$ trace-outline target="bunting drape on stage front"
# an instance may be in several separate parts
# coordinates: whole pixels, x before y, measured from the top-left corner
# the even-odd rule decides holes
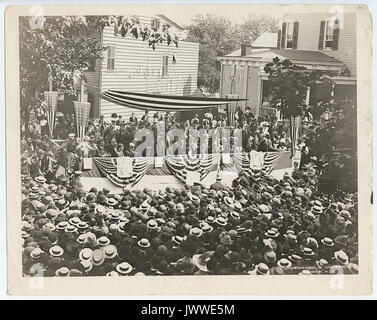
[[[192,109],[198,109],[214,107],[213,106],[226,104],[233,102],[244,101],[247,99],[229,98],[209,98],[205,97],[183,96],[159,95],[153,94],[135,93],[113,90],[109,90],[102,93],[101,98],[113,103],[132,108],[145,110],[168,111],[186,111]]]
[[[292,160],[290,156],[290,151],[286,152],[273,152],[259,153],[261,152],[250,153],[228,154],[228,161],[224,164],[224,157],[221,162],[221,155],[217,154],[190,156],[186,155],[176,156],[166,156],[161,167],[155,168],[155,158],[129,158],[129,163],[125,162],[128,167],[128,171],[125,176],[119,176],[119,168],[124,158],[112,158],[108,157],[100,158],[92,158],[93,166],[91,170],[83,170],[82,177],[98,177],[98,170],[103,178],[105,177],[114,184],[120,187],[133,186],[139,182],[144,175],[151,175],[155,176],[164,175],[173,175],[183,183],[186,183],[187,175],[191,172],[198,172],[200,175],[199,180],[202,181],[210,172],[219,170],[233,172],[244,172],[247,174],[252,174],[252,170],[259,169],[268,176],[274,170],[289,169],[292,165]],[[256,153],[261,157],[255,157]]]

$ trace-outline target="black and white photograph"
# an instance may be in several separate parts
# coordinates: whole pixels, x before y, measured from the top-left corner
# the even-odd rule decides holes
[[[358,290],[368,291],[371,285],[371,260],[361,258],[362,246],[371,247],[371,230],[359,227],[372,219],[372,122],[360,125],[372,113],[371,77],[359,60],[371,61],[371,27],[366,6],[332,4],[320,6],[215,6],[159,6],[146,10],[141,6],[120,6],[121,10],[90,10],[41,6],[11,8],[17,36],[6,44],[15,48],[6,58],[18,63],[11,89],[16,86],[14,105],[7,104],[7,147],[16,148],[15,155],[16,170],[7,170],[7,179],[16,193],[8,192],[8,205],[16,205],[17,210],[6,213],[15,221],[8,230],[19,245],[13,247],[8,267],[17,261],[17,276],[24,280],[60,278],[80,277],[83,285],[90,279],[128,278],[174,280],[178,284],[186,279],[240,279],[251,286],[254,281],[262,279],[327,282],[327,289],[332,287],[331,279],[340,276],[345,287],[349,278],[360,276],[363,267],[365,277]],[[358,36],[361,31],[370,42],[362,46]],[[13,123],[8,122],[8,117],[16,117]]]

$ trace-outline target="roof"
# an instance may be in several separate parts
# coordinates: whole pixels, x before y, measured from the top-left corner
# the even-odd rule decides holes
[[[173,26],[177,29],[181,31],[185,30],[184,29],[184,28],[164,15],[160,14],[158,15],[156,15],[168,23],[172,26]]]
[[[262,59],[262,61],[268,62],[272,61],[273,58],[278,57],[281,59],[288,59],[294,62],[312,62],[320,64],[336,64],[343,65],[342,62],[319,51],[288,49],[283,50],[281,49],[268,49],[254,50],[253,48],[251,54],[241,57],[240,50],[238,56],[232,54],[222,57],[225,58],[232,58],[230,57],[246,59],[250,58],[257,58]],[[235,54],[239,51],[235,52]]]
[[[265,33],[264,33],[253,42],[252,45],[253,48],[276,48],[277,46],[278,33],[275,33],[267,32]]]
[[[238,49],[234,51],[229,54],[228,54],[224,56],[231,57],[240,57],[241,55],[241,48]]]
[[[319,51],[301,50],[291,50],[287,49],[287,50],[272,49],[273,50],[270,50],[276,54],[291,60],[300,61],[311,61],[327,63],[329,62],[332,63],[341,63],[340,61],[323,53]]]

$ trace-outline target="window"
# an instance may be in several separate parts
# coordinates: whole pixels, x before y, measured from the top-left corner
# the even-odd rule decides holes
[[[282,32],[278,34],[278,48],[283,49],[297,49],[298,41],[299,23],[300,22],[296,21],[295,22],[291,21],[292,22],[284,22],[282,25]]]
[[[287,49],[291,48],[292,50],[293,46],[293,35],[294,23],[287,23],[286,40],[286,47]]]
[[[161,72],[162,77],[166,77],[168,74],[168,56],[163,56],[162,63],[162,74]]]
[[[338,49],[339,33],[338,20],[337,20],[332,23],[330,22],[332,21],[321,21],[320,27],[319,44],[319,50],[336,50]]]
[[[115,46],[109,46],[107,50],[107,70],[114,70],[115,68]]]
[[[332,48],[333,38],[334,29],[332,27],[331,23],[328,21],[326,21],[325,24],[324,44],[324,46],[323,44],[324,49],[330,49]]]

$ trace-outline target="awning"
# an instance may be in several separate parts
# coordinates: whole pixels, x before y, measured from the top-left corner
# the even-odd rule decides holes
[[[244,101],[248,99],[222,98],[211,98],[205,97],[183,96],[159,95],[153,94],[135,93],[112,90],[107,90],[101,94],[101,98],[113,103],[127,107],[145,110],[168,111],[183,111],[193,109],[210,108],[217,105],[227,104],[233,102]]]

